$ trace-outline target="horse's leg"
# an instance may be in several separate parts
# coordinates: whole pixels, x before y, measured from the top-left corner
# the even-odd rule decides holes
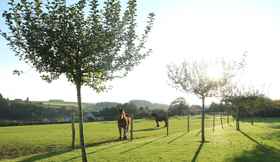
[[[159,127],[159,122],[160,121],[156,120],[156,126]]]
[[[123,130],[124,130],[124,135],[123,139],[125,139],[126,141],[127,137],[128,127],[127,125]]]
[[[168,120],[164,120],[165,124],[165,126],[166,128],[168,124]]]
[[[122,133],[122,129],[119,125],[118,130],[119,128],[119,140],[121,140]]]

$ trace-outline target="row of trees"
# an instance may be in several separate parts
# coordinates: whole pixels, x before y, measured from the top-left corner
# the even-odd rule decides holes
[[[280,108],[279,101],[277,100],[271,100],[271,99],[264,96],[248,96],[250,97],[243,96],[242,98],[240,97],[238,102],[236,101],[239,105],[241,111],[240,112],[240,116],[243,117],[253,117],[251,116],[258,117],[273,117],[280,116]],[[229,104],[223,103],[212,103],[207,111],[210,112],[227,112],[231,113],[236,111],[233,107],[237,107],[237,103],[235,106]]]
[[[0,115],[1,123],[4,124],[12,124],[17,121],[17,124],[26,123],[38,123],[61,122],[65,120],[65,117],[70,116],[71,112],[71,110],[66,108],[61,107],[53,108],[55,107],[49,108],[46,105],[38,104],[31,103],[27,101],[21,101],[11,100],[4,98],[0,93]]]
[[[0,119],[7,124],[14,124],[15,121],[19,124],[39,123],[62,122],[70,122],[73,111],[75,116],[77,112],[73,106],[49,106],[40,102],[31,102],[27,100],[11,100],[4,98],[0,93]],[[97,111],[91,112],[87,112],[87,121],[96,120],[116,120],[118,117],[120,109],[123,109],[130,114],[133,114],[134,118],[152,118],[151,113],[165,113],[168,111],[168,116],[183,116],[189,113],[193,115],[199,113],[202,107],[193,106],[189,106],[183,98],[178,98],[172,102],[167,110],[163,106],[161,109],[157,109],[151,108],[147,106],[138,106],[132,102],[121,104],[116,104],[116,106],[112,106],[103,108]]]
[[[198,113],[202,109],[199,107],[193,106],[193,107],[186,104],[184,99],[183,98],[179,98],[172,102],[171,104],[168,109],[169,110],[161,109],[151,109],[148,107],[138,107],[134,104],[129,102],[130,103],[119,104],[116,106],[108,108],[105,108],[101,110],[96,112],[92,112],[94,116],[98,117],[102,117],[105,120],[116,120],[118,117],[120,108],[121,109],[123,109],[130,114],[134,116],[135,119],[144,118],[152,118],[151,114],[154,113],[164,113],[164,114],[168,113],[168,116],[184,116],[188,114],[189,114],[193,115]],[[184,103],[180,103],[179,99],[183,99]]]
[[[241,88],[237,82],[234,82],[234,80],[239,73],[243,70],[246,64],[246,52],[243,58],[239,61],[233,61],[229,62],[224,60],[216,60],[213,65],[208,62],[201,61],[197,61],[191,62],[185,61],[178,65],[172,64],[167,66],[168,72],[168,77],[171,81],[171,85],[177,89],[187,93],[191,93],[194,94],[200,98],[202,102],[201,119],[201,142],[205,142],[205,102],[206,98],[211,97],[221,98],[221,103],[225,104],[224,108],[231,108],[234,112],[236,119],[236,129],[239,130],[239,123],[240,113],[242,108],[249,110],[251,110],[247,112],[253,112],[255,107],[265,107],[266,101],[262,94],[258,90],[254,89],[246,88]]]

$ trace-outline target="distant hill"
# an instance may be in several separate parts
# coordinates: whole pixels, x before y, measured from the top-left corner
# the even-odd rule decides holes
[[[105,108],[109,108],[114,107],[122,103],[114,102],[100,102],[96,103],[83,103],[82,105],[85,112],[97,112]],[[57,99],[53,100],[45,101],[37,101],[34,103],[46,105],[45,106],[50,108],[55,107],[55,108],[60,107],[66,108],[67,109],[75,107],[77,107],[77,103],[75,102],[69,102]],[[162,109],[167,110],[169,106],[165,104],[155,103],[145,100],[131,100],[127,103],[135,104],[138,108],[143,107],[147,107],[150,109]]]
[[[105,108],[109,108],[117,106],[118,104],[122,104],[121,103],[113,102],[100,102],[93,104],[87,103],[83,103],[84,109],[85,111],[90,112],[96,112],[101,110]]]
[[[169,106],[170,105],[155,103],[151,103],[150,101],[144,100],[130,100],[129,103],[135,104],[138,108],[141,107],[148,107],[150,109],[162,109],[167,110]]]
[[[142,100],[130,100],[129,103],[136,105],[138,107],[151,107],[152,103],[150,101]]]

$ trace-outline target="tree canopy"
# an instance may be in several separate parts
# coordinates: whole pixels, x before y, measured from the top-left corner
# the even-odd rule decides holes
[[[109,0],[105,1],[103,10],[100,8],[97,0],[92,0],[88,2],[85,0],[80,0],[75,4],[68,6],[64,0],[48,1],[44,6],[40,0],[30,1],[23,0],[17,3],[13,0],[9,1],[10,8],[6,11],[3,14],[10,32],[1,31],[1,35],[5,37],[11,47],[21,59],[30,64],[41,74],[43,79],[50,81],[58,78],[61,74],[65,74],[68,80],[76,84],[76,82],[93,88],[97,91],[102,91],[105,87],[104,83],[112,78],[125,76],[132,67],[140,63],[141,60],[147,56],[150,51],[144,49],[147,36],[151,29],[155,15],[151,12],[148,17],[147,25],[142,35],[137,35],[136,30],[136,0],[129,0],[127,8],[122,14],[120,0]],[[84,9],[89,6],[88,14]]]
[[[63,74],[68,80],[76,85],[79,114],[80,141],[82,153],[83,162],[87,162],[83,132],[83,115],[81,101],[81,86],[88,86],[92,88],[97,92],[100,92],[106,89],[106,82],[116,77],[124,77],[133,67],[137,65],[149,54],[150,50],[145,49],[146,40],[154,21],[154,14],[150,12],[143,34],[140,35],[136,33],[137,0],[128,0],[126,9],[122,11],[120,0],[106,0],[102,9],[101,9],[97,0],[77,0],[77,2],[71,5],[67,5],[65,0],[48,0],[46,4],[39,0],[30,1],[26,0],[21,0],[17,2],[14,0],[9,0],[9,9],[3,13],[8,28],[8,32],[4,31],[0,31],[1,35],[7,40],[9,45],[20,59],[34,67],[41,75],[41,78],[50,82],[58,78]]]

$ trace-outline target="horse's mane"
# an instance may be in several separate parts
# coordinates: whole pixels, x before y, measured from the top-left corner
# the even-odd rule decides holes
[[[123,111],[122,111],[120,115],[120,119],[124,119],[129,117],[129,114],[127,112]]]

